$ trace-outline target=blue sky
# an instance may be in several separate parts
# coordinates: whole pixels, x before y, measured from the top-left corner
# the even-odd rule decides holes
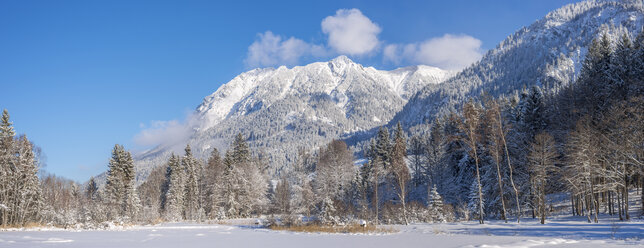
[[[44,150],[47,158],[45,170],[78,181],[83,181],[105,170],[112,146],[119,143],[134,151],[151,146],[152,142],[134,138],[143,131],[171,120],[181,121],[208,95],[237,74],[257,66],[299,65],[332,58],[340,54],[346,54],[355,61],[381,69],[387,69],[420,63],[457,69],[473,60],[521,27],[530,24],[550,11],[573,1],[531,0],[481,1],[230,1],[223,3],[212,1],[14,1],[0,1],[0,108],[8,108],[17,131],[25,134]],[[353,40],[356,31],[360,40]],[[449,54],[460,54],[450,59]],[[440,51],[453,51],[446,55]]]

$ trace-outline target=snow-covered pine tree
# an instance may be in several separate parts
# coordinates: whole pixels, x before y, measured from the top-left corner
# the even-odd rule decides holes
[[[443,200],[441,196],[438,192],[436,186],[434,185],[428,192],[428,206],[429,210],[430,218],[433,222],[444,222],[445,220],[445,216],[443,208]]]
[[[249,148],[244,137],[240,132],[235,138],[235,139],[232,145],[233,148],[232,155],[235,163],[245,163],[250,162],[251,158],[251,156]]]
[[[95,180],[93,176],[92,176],[88,182],[86,188],[85,193],[87,198],[93,200],[97,199],[98,195],[98,190],[99,190]]]
[[[184,211],[186,220],[199,220],[203,217],[199,215],[203,210],[200,205],[199,179],[199,175],[201,175],[201,166],[198,160],[193,157],[191,149],[188,144],[185,149],[185,154],[181,160],[182,166],[185,171],[185,179],[184,202]]]
[[[28,222],[35,222],[39,221],[39,212],[43,205],[40,183],[37,175],[38,171],[37,163],[33,149],[33,145],[24,134],[18,140],[16,145],[18,150],[16,166],[16,177],[14,189],[12,209],[14,209],[11,219],[14,225],[23,225]]]
[[[634,56],[634,52],[633,47],[629,33],[623,33],[616,46],[615,51],[611,54],[609,68],[610,66],[609,90],[608,97],[614,101],[623,100],[627,100],[629,85],[634,81],[636,76],[634,72],[635,70],[634,66],[637,62],[633,60]]]
[[[226,151],[224,158],[224,162],[225,171],[223,177],[223,189],[221,193],[223,201],[224,201],[225,215],[230,218],[239,216],[239,205],[237,197],[240,186],[238,185],[239,173],[239,169],[235,163],[232,151],[230,149]]]
[[[0,222],[4,228],[8,224],[9,210],[9,200],[13,175],[12,170],[10,169],[13,163],[14,149],[14,138],[15,134],[8,111],[4,109],[1,119],[0,126]]]
[[[374,151],[374,155],[379,157],[383,164],[383,166],[386,170],[388,168],[391,161],[391,146],[390,135],[388,130],[386,126],[382,126],[379,130],[377,134],[375,150]]]
[[[112,151],[112,155],[110,159],[105,189],[106,193],[106,204],[108,207],[108,219],[115,220],[122,216],[123,212],[123,199],[125,199],[125,170],[124,166],[125,154],[123,146],[116,144]]]
[[[140,199],[136,190],[136,173],[132,156],[130,152],[123,149],[123,160],[121,161],[121,165],[123,169],[123,179],[122,177],[124,188],[124,197],[122,205],[124,215],[133,221],[137,219],[139,212],[141,208],[141,204]]]
[[[168,167],[166,177],[168,184],[168,189],[165,196],[165,204],[164,208],[165,212],[165,219],[169,221],[178,221],[182,220],[182,213],[184,202],[184,190],[185,186],[184,179],[184,169],[181,163],[180,158],[172,154],[168,162]]]
[[[485,214],[484,209],[483,207],[480,207],[485,205],[485,201],[481,196],[483,195],[482,191],[479,195],[479,189],[481,188],[477,181],[472,181],[471,185],[470,186],[470,192],[469,190],[467,205],[470,213],[472,213],[475,217],[480,219],[484,218]]]
[[[203,173],[200,186],[200,192],[202,196],[202,205],[208,217],[212,219],[217,217],[221,203],[220,192],[221,194],[223,175],[225,168],[219,151],[215,148],[211,153]]]
[[[409,143],[409,152],[410,158],[411,168],[413,168],[412,176],[413,187],[417,187],[422,184],[425,179],[426,179],[427,171],[424,167],[424,165],[428,164],[423,161],[425,149],[423,149],[427,146],[423,143],[423,138],[418,134],[411,136]]]
[[[427,186],[441,184],[445,182],[444,175],[445,166],[441,166],[441,162],[445,157],[447,140],[445,133],[445,118],[438,118],[433,121],[429,134],[425,137],[424,148],[425,150],[423,154],[425,155],[424,164],[424,174]]]

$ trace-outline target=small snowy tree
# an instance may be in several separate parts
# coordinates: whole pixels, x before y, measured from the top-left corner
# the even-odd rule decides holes
[[[434,185],[429,192],[428,197],[428,206],[429,210],[430,218],[433,222],[443,222],[445,221],[445,217],[443,207],[443,200],[441,196],[438,192],[436,186]]]

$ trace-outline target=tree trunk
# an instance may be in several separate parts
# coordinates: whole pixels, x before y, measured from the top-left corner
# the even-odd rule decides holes
[[[608,207],[609,215],[611,215],[612,217],[613,213],[613,206],[612,191],[608,190],[610,191],[607,191],[608,204]]]
[[[540,200],[541,220],[541,224],[545,224],[546,212],[545,193],[545,182],[542,182],[540,186]]]
[[[620,194],[620,190],[621,191],[618,187],[616,194],[618,206],[619,219],[620,221],[624,220],[623,215],[623,213],[622,208],[623,210],[622,202],[622,198]]]
[[[571,204],[571,208],[572,216],[575,216],[575,204],[574,197],[572,193],[572,191],[570,196]]]
[[[623,196],[624,194],[624,206],[625,220],[630,220],[629,210],[629,206],[628,189],[626,182],[627,180],[625,175],[625,184],[623,189],[624,191]]]
[[[484,224],[483,215],[483,202],[482,197],[483,199],[482,191],[482,187],[480,177],[478,158],[476,149],[476,145],[475,144],[473,148],[474,150],[475,161],[476,169],[477,181],[478,185],[479,205],[479,220],[480,224]]]
[[[500,170],[499,159],[499,155],[497,152],[496,158],[497,176],[498,178],[499,192],[502,205],[502,209],[501,216],[505,223],[507,223],[506,212],[506,208],[504,198],[503,184]]]

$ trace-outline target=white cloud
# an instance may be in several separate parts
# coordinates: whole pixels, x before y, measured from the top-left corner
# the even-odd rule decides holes
[[[147,147],[160,145],[163,146],[171,146],[176,144],[185,143],[193,132],[189,125],[176,120],[172,120],[168,121],[152,121],[149,128],[145,128],[144,124],[142,130],[134,138],[134,142],[138,145]],[[188,121],[193,118],[187,117]]]
[[[249,67],[274,66],[283,65],[293,65],[297,63],[301,57],[309,56],[313,56],[317,57],[326,54],[325,49],[321,46],[308,43],[293,37],[286,39],[278,35],[273,34],[271,31],[267,31],[262,34],[258,34],[258,39],[251,44],[248,49],[248,53],[245,62]]]
[[[381,32],[381,28],[370,20],[370,19],[363,15],[361,11],[357,9],[341,9],[336,11],[336,15],[327,17],[321,22],[322,32],[328,35],[328,46],[332,48],[337,52],[341,54],[352,55],[363,55],[374,51],[380,43],[377,36]]]
[[[482,56],[481,41],[473,37],[466,35],[458,35],[446,34],[441,37],[432,38],[419,43],[405,44],[397,44],[387,45],[383,51],[384,60],[397,64],[406,62],[419,63],[438,67],[444,69],[453,69],[451,70],[461,69],[479,60]]]

